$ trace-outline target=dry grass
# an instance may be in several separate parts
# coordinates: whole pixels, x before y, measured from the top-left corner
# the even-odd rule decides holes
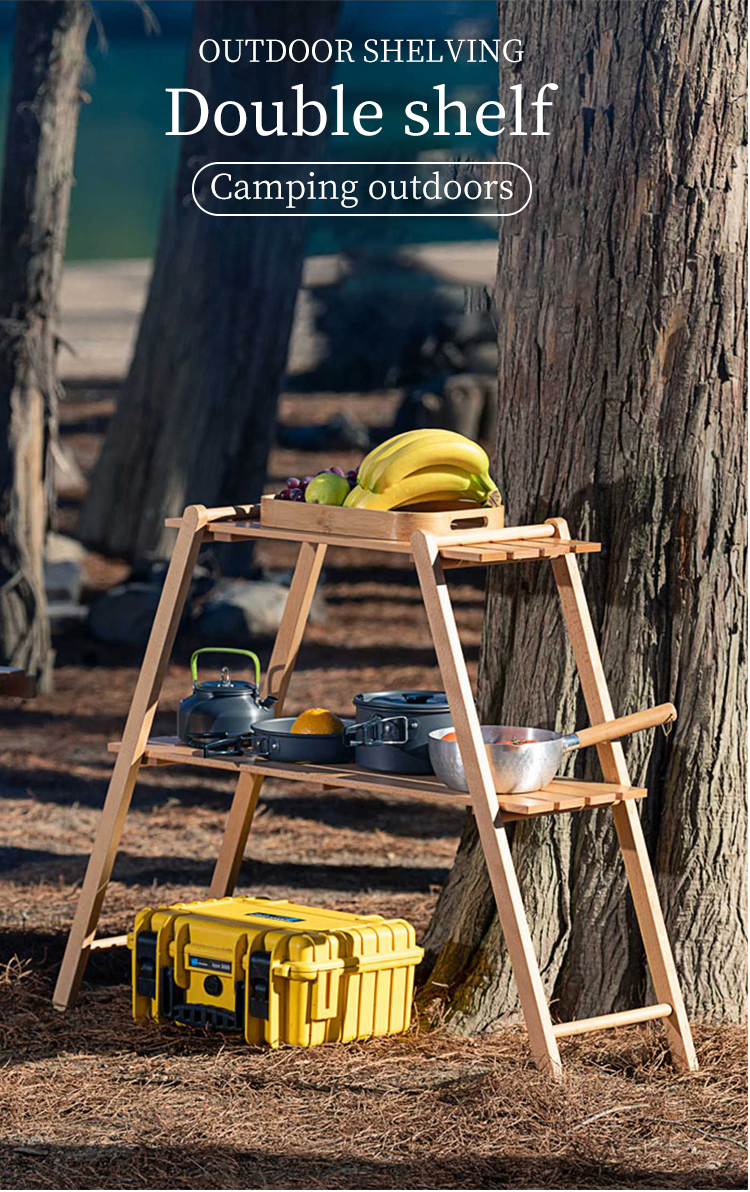
[[[4,708],[0,779],[3,837],[0,912],[0,1186],[18,1188],[745,1188],[746,1052],[744,1034],[734,1027],[696,1030],[701,1072],[687,1076],[674,1074],[658,1027],[608,1033],[564,1042],[565,1083],[555,1086],[533,1069],[523,1031],[511,1025],[496,1036],[465,1040],[415,1027],[407,1037],[304,1051],[253,1051],[235,1039],[131,1022],[124,953],[95,954],[78,1008],[62,1017],[51,1010],[51,991],[111,766],[104,744],[120,733],[139,658],[81,639],[61,642],[55,692],[21,709]],[[241,877],[243,891],[409,918],[423,932],[454,853],[463,813],[396,798],[359,798],[266,782]],[[290,695],[290,713],[323,701],[345,712],[356,690],[436,685],[437,669],[413,576],[395,556],[376,570],[366,552],[332,552],[327,564],[328,624],[310,627]],[[137,788],[101,920],[104,934],[127,931],[137,908],[198,895],[208,884],[232,787],[227,776],[179,769],[145,771]],[[476,666],[482,614],[481,577],[462,575],[452,591],[471,670]],[[101,427],[88,428],[86,405],[62,411],[68,442],[85,468],[95,459]],[[170,732],[176,703],[189,689],[186,642],[170,668],[156,730]],[[97,589],[121,578],[122,565],[90,557],[88,584]],[[271,467],[276,477],[338,462],[337,458],[301,462],[276,451]],[[258,555],[276,567],[290,564],[289,549],[265,545]],[[308,399],[286,399],[287,416],[302,418]],[[259,643],[265,661],[271,643]]]
[[[699,1028],[696,1035],[702,1071],[685,1077],[673,1072],[659,1029],[637,1028],[565,1044],[566,1081],[558,1087],[533,1069],[522,1030],[512,1025],[493,1037],[465,1040],[415,1027],[407,1037],[355,1045],[271,1052],[250,1049],[235,1039],[131,1022],[122,955],[95,961],[93,981],[75,1012],[61,1017],[50,1008],[52,970],[18,959],[8,963],[0,984],[0,1040],[4,1062],[0,1075],[0,1182],[3,1187],[28,1188],[316,1188],[733,1188],[746,1186],[745,1038],[740,1028]]]

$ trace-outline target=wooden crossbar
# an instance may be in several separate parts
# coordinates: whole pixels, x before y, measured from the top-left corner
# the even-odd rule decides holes
[[[673,1007],[667,1003],[659,1003],[653,1005],[604,1015],[557,1024],[553,1024],[552,1030],[556,1038],[563,1038],[596,1031],[637,1024],[669,1017],[673,1012]]]
[[[128,936],[125,934],[106,937],[102,937],[91,942],[90,947],[93,950],[104,950],[117,947],[123,947],[127,945]]]

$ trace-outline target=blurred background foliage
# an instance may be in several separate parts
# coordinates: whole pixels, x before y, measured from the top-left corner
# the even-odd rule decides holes
[[[165,136],[170,121],[170,99],[165,88],[183,86],[192,19],[192,0],[150,0],[149,8],[159,25],[159,32],[148,32],[141,7],[133,0],[95,0],[96,25],[89,36],[89,68],[85,86],[90,100],[81,110],[67,250],[68,260],[151,257],[155,248],[164,193],[174,175],[180,138]],[[480,104],[497,96],[497,63],[462,60],[455,64],[362,63],[357,52],[367,38],[493,38],[498,35],[496,0],[437,0],[429,5],[416,0],[344,0],[338,36],[353,40],[355,63],[335,66],[332,84],[343,83],[347,113],[365,99],[376,99],[383,109],[383,132],[354,149],[346,138],[328,140],[328,155],[335,159],[411,160],[419,153],[446,149],[428,135],[420,141],[405,136],[403,110],[409,101],[423,99],[434,105],[436,83],[449,83],[448,99],[462,99],[471,114]],[[309,254],[417,242],[492,239],[497,235],[496,221],[460,218],[393,220],[358,218],[313,219],[308,230]],[[0,153],[4,136],[15,1],[0,2]],[[474,133],[450,144],[450,153],[464,157],[494,155],[494,139],[482,136]]]

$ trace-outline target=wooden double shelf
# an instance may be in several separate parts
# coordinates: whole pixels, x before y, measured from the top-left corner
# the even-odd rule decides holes
[[[108,745],[117,756],[53,999],[57,1009],[68,1009],[78,993],[90,949],[125,944],[125,936],[96,939],[96,926],[140,766],[186,765],[235,772],[235,788],[209,890],[212,899],[233,894],[264,778],[301,782],[311,789],[412,797],[429,803],[472,808],[517,986],[533,1056],[539,1069],[557,1079],[562,1071],[558,1039],[578,1033],[663,1018],[674,1061],[681,1069],[696,1070],[697,1060],[637,807],[646,790],[632,786],[620,742],[604,741],[597,746],[604,782],[557,779],[529,794],[496,795],[484,748],[471,685],[444,571],[456,567],[549,560],[591,725],[601,725],[615,718],[576,556],[601,549],[598,543],[574,540],[564,519],[553,517],[542,523],[506,526],[503,506],[387,511],[306,505],[263,498],[260,503],[210,509],[189,505],[181,518],[166,522],[179,531],[121,742]],[[162,686],[195,565],[205,542],[280,540],[298,546],[293,578],[266,675],[265,693],[277,697],[276,717],[282,710],[328,546],[398,553],[413,563],[472,794],[454,792],[435,777],[381,774],[353,765],[290,764],[246,755],[209,757],[173,738],[150,736]],[[655,992],[656,1004],[563,1024],[553,1024],[504,825],[509,821],[610,806]]]
[[[159,737],[148,741],[142,764],[156,766],[180,764],[226,770],[300,782],[326,789],[339,788],[345,791],[372,794],[398,794],[424,800],[471,807],[471,796],[453,790],[432,776],[414,776],[378,773],[353,764],[329,765],[278,762],[247,756],[222,756],[204,757],[201,751],[180,743],[179,738]],[[555,779],[544,789],[527,794],[497,795],[503,821],[617,804],[625,800],[643,798],[647,793],[645,789],[614,783],[580,781],[572,779]],[[108,745],[109,752],[119,753],[120,742],[113,742]]]

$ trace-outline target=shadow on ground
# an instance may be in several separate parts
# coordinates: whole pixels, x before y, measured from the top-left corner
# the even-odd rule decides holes
[[[192,1147],[51,1146],[29,1143],[24,1151],[8,1146],[0,1148],[0,1168],[18,1189],[49,1188],[131,1188],[136,1187],[334,1189],[352,1187],[374,1189],[466,1188],[481,1189],[520,1188],[738,1188],[746,1186],[738,1179],[726,1181],[715,1169],[698,1167],[672,1175],[661,1172],[657,1165],[649,1169],[632,1169],[616,1163],[586,1164],[575,1156],[531,1159],[466,1159],[431,1163],[401,1161],[395,1156],[379,1162],[359,1159],[354,1148],[349,1156],[330,1159],[314,1154],[274,1153],[273,1149],[211,1146]]]
[[[370,891],[425,892],[443,882],[448,871],[443,868],[388,865],[269,862],[257,859],[245,859],[240,872],[240,883],[254,887],[283,886],[305,892],[312,888],[336,891]],[[111,880],[125,885],[151,886],[157,878],[160,884],[184,883],[194,885],[197,890],[208,887],[215,863],[214,859],[204,861],[191,857],[138,855],[120,851],[116,861]],[[0,849],[0,868],[18,884],[36,884],[42,874],[47,875],[53,869],[60,881],[68,883],[83,879],[89,854],[58,854],[47,850],[13,847]]]

